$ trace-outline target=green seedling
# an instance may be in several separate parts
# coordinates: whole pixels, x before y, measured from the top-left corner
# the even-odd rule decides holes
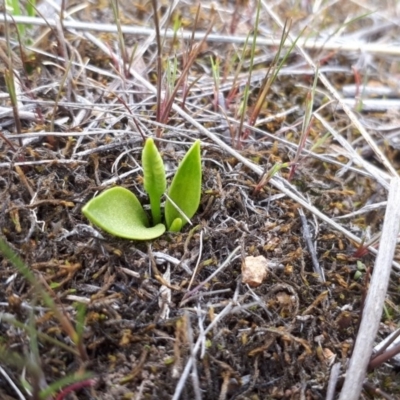
[[[196,212],[200,202],[202,173],[201,168],[200,141],[196,141],[186,154],[180,165],[168,191],[168,198],[165,205],[165,217],[167,226],[170,231],[180,231],[182,228]]]
[[[4,72],[4,78],[9,95],[12,106],[13,113],[17,132],[19,135],[22,131],[22,128],[19,116],[18,102],[16,89],[15,84],[15,77],[11,67],[10,69],[6,68]],[[19,142],[20,146],[22,147],[22,142],[20,139]]]
[[[362,278],[366,271],[366,266],[359,260],[357,260],[357,269],[354,275],[354,280],[358,280]]]
[[[270,180],[272,178],[281,170],[284,168],[288,168],[290,164],[288,163],[276,163],[276,164],[272,166],[272,168],[266,171],[257,185],[254,189],[253,194],[254,195],[260,192],[260,191]]]
[[[166,190],[166,181],[164,164],[152,138],[146,140],[142,155],[142,161],[144,180],[144,189],[149,195],[153,226],[150,225],[147,215],[136,196],[129,190],[118,186],[107,190],[91,200],[83,207],[82,212],[92,223],[112,235],[128,239],[139,240],[149,240],[154,239],[162,235],[166,229],[173,232],[178,232],[187,223],[197,210],[200,202],[202,173],[201,168],[200,141],[196,141],[189,150],[179,165],[167,194],[167,200],[165,206],[165,218],[166,226],[161,223],[162,218],[161,211],[161,198]]]
[[[22,2],[19,0],[6,0],[5,2],[6,6],[6,10],[13,16],[20,16],[24,15],[21,5]],[[26,14],[30,17],[34,17],[36,13],[36,0],[28,0],[25,4],[25,10]],[[28,36],[26,32],[25,25],[23,24],[17,24],[17,28],[20,35],[22,39],[28,40]]]
[[[291,164],[291,168],[289,174],[288,180],[291,181],[295,173],[301,153],[305,146],[308,137],[312,127],[313,119],[313,115],[314,97],[318,81],[319,73],[318,74],[318,67],[315,74],[313,85],[312,88],[308,91],[306,99],[306,108],[305,115],[303,121],[300,140],[295,156]]]
[[[166,189],[166,181],[164,165],[160,154],[153,140],[147,140],[142,153],[142,160],[144,175],[144,190],[148,193],[150,201],[153,224],[157,224],[161,223],[161,207],[160,200]]]

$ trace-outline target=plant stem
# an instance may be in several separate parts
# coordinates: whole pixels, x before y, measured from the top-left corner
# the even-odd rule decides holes
[[[160,198],[157,196],[149,196],[150,198],[150,203],[152,216],[153,224],[154,226],[160,223],[161,223],[161,215]]]

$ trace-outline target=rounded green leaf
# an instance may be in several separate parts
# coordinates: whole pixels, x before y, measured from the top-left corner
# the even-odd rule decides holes
[[[200,203],[202,174],[201,163],[200,140],[196,140],[183,159],[180,164],[169,189],[168,194],[168,198],[165,205],[165,216],[167,228],[170,229],[176,219],[182,219],[182,227],[187,223],[186,219],[178,209],[179,208],[189,220],[194,215],[198,208]]]
[[[112,235],[128,239],[141,240],[150,240],[161,236],[165,231],[165,225],[159,224],[150,228],[147,216],[136,196],[130,191],[122,187],[117,186],[104,191],[98,196],[89,201],[82,209],[82,213],[95,225],[101,228]]]

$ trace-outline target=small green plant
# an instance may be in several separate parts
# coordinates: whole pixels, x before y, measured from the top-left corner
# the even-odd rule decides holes
[[[161,223],[162,218],[161,211],[161,198],[166,190],[165,168],[160,154],[153,140],[148,138],[142,152],[142,163],[144,179],[144,188],[149,196],[153,226],[150,226],[147,215],[136,196],[127,189],[117,186],[107,190],[91,200],[83,207],[82,212],[92,223],[112,235],[128,239],[141,240],[150,240],[160,236],[167,230],[177,233],[187,223],[197,210],[200,202],[202,173],[201,168],[200,141],[196,141],[189,150],[181,162],[168,190],[165,206],[165,225]]]
[[[6,3],[6,10],[13,16],[23,16],[23,10],[21,6],[21,0],[6,0],[5,5]],[[26,15],[30,17],[34,17],[36,13],[36,0],[28,0],[25,5],[25,9]],[[25,24],[17,24],[17,28],[20,36],[24,39],[29,39],[26,33]]]

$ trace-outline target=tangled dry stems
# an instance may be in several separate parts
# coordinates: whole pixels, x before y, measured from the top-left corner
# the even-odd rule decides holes
[[[12,65],[15,72],[22,132],[16,132],[11,104],[3,81],[0,114],[2,134],[0,153],[1,183],[1,233],[41,280],[50,285],[68,317],[74,322],[76,301],[87,305],[84,341],[90,360],[89,364],[46,341],[41,342],[41,369],[49,383],[80,367],[95,372],[97,386],[81,390],[79,398],[239,399],[251,398],[334,398],[339,392],[356,337],[361,337],[360,318],[381,233],[390,179],[398,169],[398,115],[394,109],[398,101],[393,66],[400,52],[392,40],[399,28],[383,11],[356,20],[369,9],[354,1],[342,8],[332,2],[308,14],[299,9],[290,16],[284,2],[274,8],[261,1],[262,13],[249,102],[249,116],[278,43],[284,18],[293,17],[292,39],[308,26],[269,92],[255,126],[243,124],[252,133],[244,141],[239,130],[241,101],[249,73],[248,52],[243,51],[243,40],[254,22],[254,3],[202,4],[196,28],[198,36],[205,32],[213,15],[215,22],[175,99],[167,122],[156,122],[156,53],[151,5],[139,1],[136,9],[120,1],[121,27],[128,58],[122,55],[111,11],[100,7],[74,8],[58,23],[59,11],[47,18],[50,24],[32,30],[36,42],[23,48],[23,62],[17,41],[13,41]],[[194,138],[202,139],[204,166],[202,205],[190,228],[178,235],[169,234],[149,244],[120,241],[90,227],[80,213],[81,206],[100,190],[114,184],[123,184],[144,200],[141,184],[140,156],[143,136],[152,136],[157,130],[161,132],[161,148],[171,174]],[[33,313],[38,331],[67,341],[55,319],[33,294],[6,259],[0,265],[1,280],[0,307],[26,324]],[[200,41],[197,35],[192,43],[189,28],[195,18],[193,4],[178,1],[159,5],[164,64],[176,56],[180,73],[191,46]],[[315,94],[313,120],[292,181],[286,169],[271,177],[267,174],[276,163],[292,162],[298,149],[307,96],[315,72],[320,76]],[[378,342],[396,329],[399,313],[397,284],[399,249],[390,260],[394,267],[386,299],[386,308],[374,342]],[[376,366],[361,395],[380,389],[387,398],[398,396],[398,374],[391,364]],[[241,264],[247,255],[264,255],[269,261],[268,279],[259,287],[253,289],[241,283]],[[0,325],[2,341],[21,354],[29,339],[12,331],[12,324]],[[16,396],[10,381],[19,386],[20,370],[7,366],[3,371],[5,395]],[[372,90],[377,84],[392,91],[391,104],[378,96],[365,99],[364,85]],[[361,243],[372,246],[362,260],[365,269],[360,280],[354,278],[360,264],[354,254]],[[179,16],[187,33],[170,34],[173,17]],[[209,58],[220,59],[220,82],[216,85]],[[352,83],[356,87],[351,99],[342,98]],[[5,57],[3,69],[10,65],[4,41]],[[239,72],[235,58],[245,58]],[[363,85],[358,85],[357,73],[363,77]]]

